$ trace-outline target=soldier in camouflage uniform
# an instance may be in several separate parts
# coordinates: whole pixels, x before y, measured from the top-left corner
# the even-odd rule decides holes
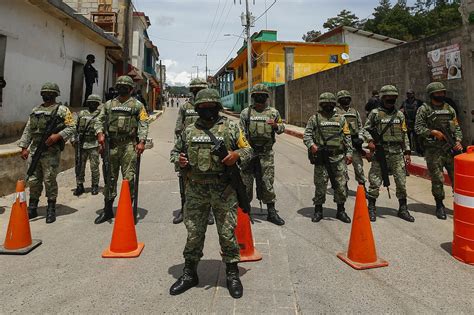
[[[193,101],[189,100],[179,107],[178,112],[178,117],[176,122],[175,133],[175,137],[180,137],[181,133],[190,125],[194,123],[199,117],[197,112],[195,111]],[[195,78],[190,83],[190,90],[194,97],[196,97],[197,93],[201,90],[208,88],[208,85],[206,81],[199,78]],[[180,224],[183,220],[183,209],[181,209],[177,216],[173,220],[173,224]],[[210,225],[214,224],[214,220],[211,212],[207,223]],[[181,172],[177,168],[178,176],[181,177],[182,176]]]
[[[75,131],[75,124],[71,113],[67,107],[57,103],[55,98],[61,94],[57,83],[46,82],[41,89],[41,95],[43,99],[43,104],[35,107],[30,115],[19,144],[22,149],[21,156],[25,161],[28,157],[31,150],[31,156],[33,156],[50,121],[54,118],[53,115],[59,116],[61,122],[55,132],[47,140],[48,149],[42,153],[39,163],[32,176],[27,180],[30,188],[30,196],[28,212],[30,219],[37,217],[37,208],[44,184],[48,201],[46,223],[53,223],[56,219],[56,201],[58,194],[58,187],[56,179],[59,169],[60,158],[61,152],[64,147],[64,142],[74,137]]]
[[[240,124],[254,152],[254,156],[251,163],[242,172],[244,182],[246,186],[250,202],[253,198],[253,185],[255,173],[253,165],[259,162],[261,166],[262,186],[257,188],[261,190],[262,194],[260,202],[266,203],[268,211],[267,221],[279,225],[284,225],[285,221],[279,216],[275,207],[276,196],[273,188],[275,170],[273,146],[275,142],[275,134],[280,134],[284,132],[285,128],[278,110],[270,107],[267,103],[270,93],[268,87],[263,84],[256,84],[251,91],[251,96],[254,104],[243,110],[240,115]]]
[[[326,193],[329,175],[323,160],[320,150],[327,150],[329,157],[330,168],[334,177],[333,189],[334,191],[334,201],[337,205],[337,213],[336,218],[346,223],[352,222],[345,211],[344,205],[348,195],[347,188],[347,165],[351,164],[353,151],[349,126],[344,116],[337,114],[335,109],[336,103],[336,98],[334,94],[326,92],[320,95],[319,100],[319,105],[321,109],[309,119],[305,129],[303,141],[307,148],[311,163],[314,164],[314,173],[315,195],[313,199],[315,207],[315,212],[312,221],[319,222],[323,217],[323,205],[326,199]]]
[[[188,232],[187,242],[183,253],[185,260],[183,274],[170,289],[170,295],[177,295],[182,293],[198,284],[197,265],[202,256],[209,213],[212,209],[216,222],[223,260],[226,264],[226,273],[227,285],[230,295],[235,298],[240,298],[243,293],[243,288],[239,278],[239,271],[237,265],[240,259],[239,248],[234,232],[236,226],[237,208],[237,193],[229,184],[229,179],[224,176],[225,167],[233,165],[239,160],[248,161],[252,153],[244,134],[236,123],[218,114],[222,107],[218,91],[211,89],[206,89],[199,92],[196,97],[195,108],[199,115],[198,120],[189,126],[176,141],[175,146],[170,155],[170,160],[183,171],[186,177],[186,190],[187,194],[184,209],[184,222]],[[210,138],[203,130],[209,130],[218,139],[222,139],[229,151],[229,155],[222,161],[210,152],[214,145]]]
[[[464,149],[461,144],[462,138],[462,132],[458,122],[455,110],[445,102],[446,93],[446,89],[442,83],[438,82],[432,82],[427,87],[427,93],[430,97],[430,102],[421,106],[416,115],[415,130],[417,134],[423,142],[425,150],[425,157],[428,169],[430,173],[432,185],[432,193],[436,202],[436,215],[438,219],[446,220],[446,210],[443,201],[445,197],[443,184],[444,180],[443,171],[445,167],[452,182],[454,185],[454,158],[451,150],[460,152]],[[447,145],[446,138],[442,130],[450,133],[450,135],[455,142],[454,148]]]
[[[99,191],[99,186],[100,172],[99,168],[100,164],[99,159],[99,145],[95,133],[95,123],[97,118],[100,113],[101,108],[99,108],[102,102],[101,97],[95,94],[91,94],[86,101],[86,106],[89,108],[79,112],[77,119],[77,129],[76,140],[81,138],[82,142],[80,143],[81,147],[75,150],[81,150],[81,158],[80,173],[76,175],[76,180],[77,186],[73,194],[76,196],[80,196],[85,192],[84,183],[85,171],[87,160],[89,160],[92,180],[92,189],[91,191],[92,195],[97,195]],[[76,141],[75,145],[79,145]],[[76,161],[77,164],[80,161]]]
[[[102,152],[105,144],[105,138],[104,131],[108,134],[110,141],[110,155],[109,160],[111,172],[110,185],[104,188],[104,209],[96,219],[94,224],[100,224],[114,217],[113,210],[113,203],[117,193],[117,182],[119,170],[121,169],[123,179],[129,180],[130,186],[130,194],[133,195],[137,156],[143,153],[148,132],[148,116],[143,104],[130,95],[134,87],[134,81],[128,76],[122,76],[118,78],[115,86],[118,92],[118,97],[106,102],[102,108],[96,122],[95,127],[98,141]],[[108,130],[104,130],[107,121]]]
[[[339,115],[344,116],[349,126],[350,131],[351,135],[353,151],[353,164],[355,175],[356,181],[361,185],[365,185],[366,180],[365,178],[363,166],[363,161],[362,157],[365,156],[365,152],[362,148],[363,141],[363,137],[360,135],[360,131],[363,127],[362,120],[359,112],[353,107],[351,107],[351,102],[352,98],[350,92],[345,90],[340,90],[336,96],[338,104],[336,110]]]
[[[399,207],[398,216],[404,220],[411,222],[415,220],[410,214],[407,207],[406,176],[406,163],[410,163],[410,148],[405,119],[404,114],[395,108],[395,104],[398,97],[398,91],[396,87],[392,85],[386,85],[381,88],[380,93],[382,101],[382,106],[371,111],[365,124],[363,132],[372,156],[376,148],[375,141],[370,132],[374,129],[381,138],[381,143],[384,147],[389,172],[393,175],[396,186],[396,195],[399,201]],[[369,173],[368,207],[370,220],[376,222],[376,200],[379,195],[379,190],[382,183],[382,173],[380,164],[376,159],[372,159],[371,167]]]

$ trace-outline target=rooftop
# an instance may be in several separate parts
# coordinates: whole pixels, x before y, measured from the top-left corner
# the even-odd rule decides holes
[[[321,42],[328,38],[345,31],[359,35],[377,40],[387,42],[396,45],[401,45],[407,42],[401,40],[382,35],[363,30],[348,26],[339,26],[323,34],[316,38],[315,42]]]

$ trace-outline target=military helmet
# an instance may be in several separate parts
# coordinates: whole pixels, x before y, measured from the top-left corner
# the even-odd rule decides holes
[[[208,88],[208,84],[207,83],[204,79],[196,78],[194,79],[192,79],[190,83],[190,89],[195,88],[199,88],[206,89]]]
[[[339,99],[344,98],[352,98],[352,97],[349,91],[345,90],[339,90],[341,91],[337,92],[336,97],[339,102]]]
[[[89,95],[86,101],[87,102],[96,102],[100,103],[102,102],[102,98],[98,95],[94,94],[90,94],[92,95]]]
[[[217,103],[220,108],[223,109],[219,92],[217,90],[209,88],[208,88],[201,90],[197,93],[194,104],[195,108],[197,108],[199,104],[206,103]]]
[[[397,88],[393,85],[384,85],[380,90],[380,97],[389,96],[399,96]]]
[[[40,93],[45,92],[53,92],[57,94],[58,97],[60,95],[60,91],[59,86],[55,83],[51,82],[47,82],[42,85]]]
[[[334,94],[329,92],[323,92],[319,97],[319,104],[326,103],[336,103],[336,98]]]
[[[431,95],[433,93],[437,92],[446,91],[446,89],[443,83],[439,82],[433,82],[429,84],[428,84],[426,88],[426,91],[428,95]]]
[[[130,76],[124,75],[125,76],[120,76],[117,80],[115,84],[116,86],[119,85],[127,85],[131,87],[132,88],[134,88],[134,82],[132,78]]]
[[[256,84],[256,85],[252,87],[251,91],[251,95],[256,94],[265,94],[268,96],[270,96],[270,91],[268,87],[264,84]]]

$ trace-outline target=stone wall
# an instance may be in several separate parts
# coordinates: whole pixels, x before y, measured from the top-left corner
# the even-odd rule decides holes
[[[328,91],[335,92],[341,89],[347,89],[352,93],[353,102],[364,118],[364,107],[373,89],[378,89],[385,84],[395,84],[399,89],[400,94],[399,103],[401,103],[408,89],[413,89],[419,99],[426,100],[425,87],[431,80],[431,74],[428,65],[427,53],[432,50],[455,44],[461,44],[463,78],[443,82],[449,90],[448,96],[454,99],[458,106],[461,125],[466,138],[466,143],[472,143],[474,133],[472,124],[474,116],[471,112],[474,108],[468,100],[474,98],[473,45],[474,40],[471,38],[474,28],[471,26],[406,44],[368,56],[346,65],[289,82],[289,112],[286,118],[289,123],[300,126],[304,126],[309,118],[317,109],[317,100],[320,93]]]

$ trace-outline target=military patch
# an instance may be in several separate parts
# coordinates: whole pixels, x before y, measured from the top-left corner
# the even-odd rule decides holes
[[[146,121],[148,119],[148,115],[145,109],[143,108],[142,108],[139,115],[139,120],[142,121]]]
[[[198,143],[212,143],[212,141],[209,136],[201,135],[199,136],[194,136],[191,138],[191,142]],[[220,141],[224,141],[224,138],[220,136],[216,136],[216,139]]]
[[[326,126],[340,126],[340,123],[339,122],[323,121],[325,122],[321,122],[320,125],[325,127]]]

